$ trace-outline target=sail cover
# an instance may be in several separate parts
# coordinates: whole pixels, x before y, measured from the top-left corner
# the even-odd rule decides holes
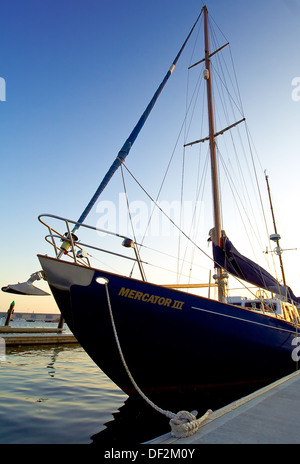
[[[234,276],[249,283],[266,290],[280,295],[287,298],[288,301],[295,302],[296,304],[300,304],[300,297],[296,297],[290,288],[282,285],[270,274],[264,269],[257,264],[246,257],[240,254],[227,237],[223,235],[223,249],[213,243],[213,253],[216,266],[224,269]]]

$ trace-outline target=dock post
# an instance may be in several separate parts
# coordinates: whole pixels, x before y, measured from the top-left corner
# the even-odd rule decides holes
[[[62,316],[61,314],[58,325],[58,329],[62,329],[64,324],[64,320]]]
[[[7,312],[7,318],[6,316],[5,326],[9,326],[9,323],[11,318],[14,311],[15,302],[13,301],[10,305],[10,307]]]

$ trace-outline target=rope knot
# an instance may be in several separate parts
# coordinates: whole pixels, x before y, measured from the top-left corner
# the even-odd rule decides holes
[[[198,420],[196,417],[198,413],[197,411],[190,412],[186,411],[181,411],[176,414],[170,421],[170,425],[172,430],[171,433],[172,436],[178,438],[183,438],[191,436],[195,434],[199,430],[200,426],[203,422],[209,415],[213,411],[209,410],[200,418]]]

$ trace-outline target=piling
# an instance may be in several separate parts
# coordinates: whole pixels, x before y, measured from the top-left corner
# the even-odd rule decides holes
[[[14,311],[15,304],[14,300],[10,305],[10,307],[7,312],[7,318],[6,316],[5,326],[9,326],[10,321]]]

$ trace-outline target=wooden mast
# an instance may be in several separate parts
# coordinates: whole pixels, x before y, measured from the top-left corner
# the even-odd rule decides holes
[[[218,172],[215,137],[214,117],[212,93],[211,74],[209,42],[208,21],[208,11],[206,6],[203,7],[204,17],[205,54],[205,65],[206,67],[204,76],[206,80],[207,86],[208,115],[209,123],[209,134],[210,150],[211,166],[212,186],[214,213],[214,233],[212,239],[215,245],[222,247],[221,217],[220,208],[219,186],[218,177]],[[225,295],[224,281],[222,278],[222,269],[218,269],[218,297],[219,301],[224,301]]]

